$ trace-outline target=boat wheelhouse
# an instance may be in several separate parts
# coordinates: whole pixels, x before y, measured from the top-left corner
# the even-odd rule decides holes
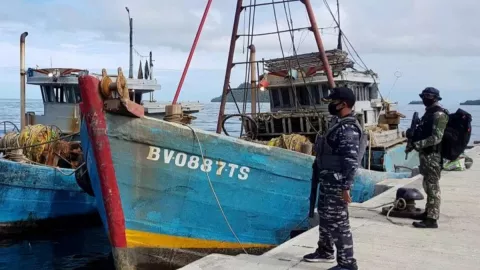
[[[257,112],[254,108],[247,119],[246,116],[243,121],[246,137],[260,141],[267,141],[283,135],[297,134],[305,136],[313,143],[317,134],[324,134],[328,128],[331,117],[328,112],[328,104],[321,100],[330,94],[328,81],[319,53],[309,53],[289,57],[272,59],[262,61],[265,72],[259,79],[259,83],[254,91],[268,91],[270,99],[270,112]],[[348,87],[353,90],[356,97],[354,111],[360,123],[368,135],[370,140],[369,147],[371,151],[367,151],[363,166],[382,171],[392,171],[396,169],[385,163],[385,155],[389,155],[388,150],[406,141],[404,134],[399,128],[400,118],[405,117],[400,113],[396,111],[396,104],[388,102],[379,97],[379,79],[377,74],[370,70],[361,71],[356,69],[353,62],[345,51],[334,49],[325,52],[337,87]]]
[[[83,74],[88,75],[89,71],[85,69],[65,68],[55,68],[35,69],[31,68],[27,70],[27,84],[40,86],[44,108],[44,115],[37,115],[33,112],[26,112],[27,125],[42,124],[48,124],[55,123],[63,132],[67,134],[79,132],[80,128],[80,114],[79,105],[81,98],[78,82],[78,77]],[[155,101],[153,97],[154,91],[162,89],[155,78],[151,78],[145,79],[126,78],[129,89],[129,99],[135,103],[144,105],[146,115],[153,117],[163,117],[165,113],[165,107],[166,103],[159,103]],[[194,113],[203,109],[203,104],[194,102],[182,104],[185,113]],[[100,79],[103,78],[101,74],[92,73],[92,75]],[[118,75],[110,75],[109,77],[115,82]],[[146,94],[149,96],[148,100],[143,100]]]

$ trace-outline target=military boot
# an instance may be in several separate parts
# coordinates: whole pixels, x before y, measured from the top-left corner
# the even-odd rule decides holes
[[[413,222],[412,225],[417,228],[438,228],[438,225],[436,220],[435,219],[427,218],[425,220],[418,222]]]
[[[418,220],[422,220],[422,221],[426,219],[427,218],[427,214],[428,213],[424,212],[421,214],[413,217],[412,219]]]

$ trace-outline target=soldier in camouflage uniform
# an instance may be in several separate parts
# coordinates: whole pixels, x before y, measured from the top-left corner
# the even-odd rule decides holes
[[[334,245],[337,251],[336,258],[338,265],[330,269],[347,269],[354,270],[359,269],[353,255],[353,241],[349,223],[348,205],[351,201],[350,188],[353,183],[354,175],[359,165],[359,154],[362,158],[360,143],[363,134],[362,129],[352,112],[352,108],[355,103],[355,95],[351,89],[343,87],[333,89],[326,101],[329,102],[329,113],[337,117],[324,136],[318,136],[316,142],[316,150],[317,156],[313,165],[318,167],[320,191],[318,198],[319,229],[320,233],[317,250],[313,253],[304,256],[304,260],[310,262],[335,262],[334,251]]]
[[[415,131],[406,131],[413,135],[412,144],[408,145],[406,151],[409,152],[416,149],[419,153],[420,165],[420,172],[423,176],[423,186],[427,196],[427,200],[423,220],[419,222],[413,222],[413,226],[419,228],[438,228],[437,220],[439,219],[441,198],[441,195],[439,183],[443,162],[440,152],[440,144],[442,140],[444,132],[448,122],[448,112],[441,107],[438,103],[441,99],[439,91],[432,87],[426,87],[420,95],[423,102],[426,107],[426,111]]]

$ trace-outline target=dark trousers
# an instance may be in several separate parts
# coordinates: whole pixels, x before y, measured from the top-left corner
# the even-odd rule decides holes
[[[356,261],[354,258],[353,245],[353,241],[349,223],[348,205],[345,202],[342,197],[342,191],[339,185],[339,180],[336,179],[334,173],[330,173],[321,176],[320,182],[320,190],[318,200],[319,227],[320,235],[318,245],[320,252],[324,252],[329,255],[334,255],[334,244],[337,250],[337,260],[338,264],[347,268],[357,269]]]

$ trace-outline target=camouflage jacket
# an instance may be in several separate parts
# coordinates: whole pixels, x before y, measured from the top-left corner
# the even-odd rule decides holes
[[[446,113],[442,112],[435,112],[433,116],[433,123],[432,134],[426,138],[419,141],[413,143],[414,148],[421,153],[422,149],[439,144],[442,140],[444,132],[448,122],[448,116]]]

